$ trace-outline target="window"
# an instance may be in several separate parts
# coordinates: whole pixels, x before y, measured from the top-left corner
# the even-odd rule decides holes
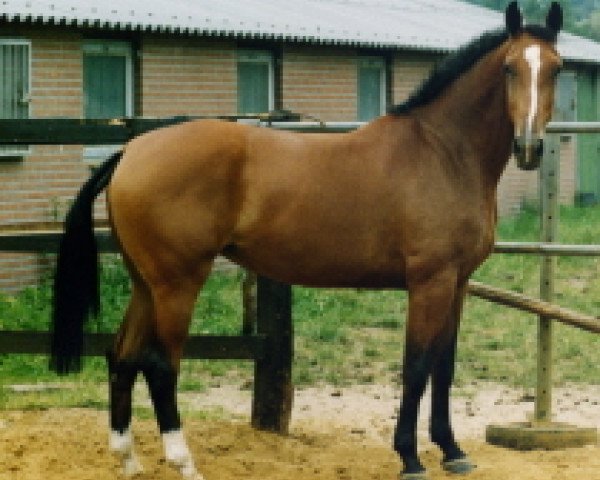
[[[369,121],[385,113],[386,107],[386,76],[385,61],[380,58],[360,58],[358,63],[357,116],[359,121]]]
[[[555,121],[575,121],[576,117],[576,107],[577,85],[576,71],[561,71],[557,81],[553,119]]]
[[[84,44],[83,51],[83,82],[84,114],[85,118],[98,118],[102,119],[111,118],[129,117],[133,115],[133,74],[131,46],[127,42],[113,41],[95,41]],[[85,149],[85,159],[96,160],[104,159],[116,150],[120,146],[90,146]]]
[[[18,119],[29,118],[30,90],[30,42],[23,40],[0,39],[0,118],[9,119]],[[21,157],[29,152],[29,146],[20,146],[0,145],[0,157]]]
[[[238,114],[252,114],[265,113],[274,109],[274,76],[273,57],[270,52],[260,51],[242,51],[238,53],[237,73],[238,83]]]

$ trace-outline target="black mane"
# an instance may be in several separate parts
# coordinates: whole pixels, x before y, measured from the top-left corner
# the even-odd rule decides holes
[[[400,115],[408,113],[413,109],[427,104],[437,98],[445,89],[477,63],[484,56],[497,48],[509,38],[509,33],[504,29],[484,33],[467,44],[454,53],[448,56],[435,66],[429,77],[402,103],[390,107],[388,113],[395,115]],[[539,39],[554,43],[558,33],[546,27],[535,25],[523,26],[523,31]]]

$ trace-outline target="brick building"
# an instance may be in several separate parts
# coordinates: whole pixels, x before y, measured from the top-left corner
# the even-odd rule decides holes
[[[285,109],[328,121],[367,120],[384,113],[388,105],[403,101],[441,57],[485,30],[503,26],[502,14],[454,0],[269,0],[196,0],[97,1],[53,0],[3,0],[0,5],[0,117],[7,118],[74,117],[109,118],[126,116],[221,115]],[[0,228],[60,221],[68,203],[93,166],[117,147],[74,146],[13,148],[0,146]],[[559,46],[568,66],[561,79],[557,108],[562,119],[596,119],[598,111],[598,65],[600,61],[600,44],[562,33]],[[526,198],[535,197],[537,174],[518,172],[510,165],[498,191],[501,214],[515,212]],[[30,283],[38,276],[40,260],[35,256],[0,255],[0,290]],[[581,183],[577,178],[578,142],[568,136],[563,139],[562,199],[571,203]],[[586,105],[586,118],[578,114],[577,101]],[[578,149],[594,152],[586,143]],[[590,101],[581,92],[587,88]]]

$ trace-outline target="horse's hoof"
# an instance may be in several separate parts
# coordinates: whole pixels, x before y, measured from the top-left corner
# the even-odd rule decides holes
[[[399,480],[428,480],[427,472],[423,471],[421,472],[414,472],[410,473],[406,472],[402,472],[400,475]]]
[[[477,466],[471,463],[467,457],[457,459],[445,461],[442,462],[443,469],[450,473],[463,475],[472,472]]]
[[[143,467],[135,455],[131,457],[123,460],[123,472],[124,476],[129,478],[134,477],[138,475],[143,473],[144,471]]]

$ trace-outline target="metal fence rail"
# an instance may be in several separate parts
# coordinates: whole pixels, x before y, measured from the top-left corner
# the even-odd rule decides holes
[[[62,232],[59,228],[50,230],[12,230],[4,231],[0,230],[0,251],[9,252],[19,252],[56,253]],[[495,243],[494,253],[513,254],[541,254],[557,256],[600,256],[600,245],[564,244],[537,242],[515,242],[501,241]],[[99,252],[116,253],[118,248],[108,227],[94,229]]]
[[[557,256],[600,256],[600,245],[569,244],[564,244],[537,242],[497,242],[494,249],[494,253],[519,254],[539,254]]]

